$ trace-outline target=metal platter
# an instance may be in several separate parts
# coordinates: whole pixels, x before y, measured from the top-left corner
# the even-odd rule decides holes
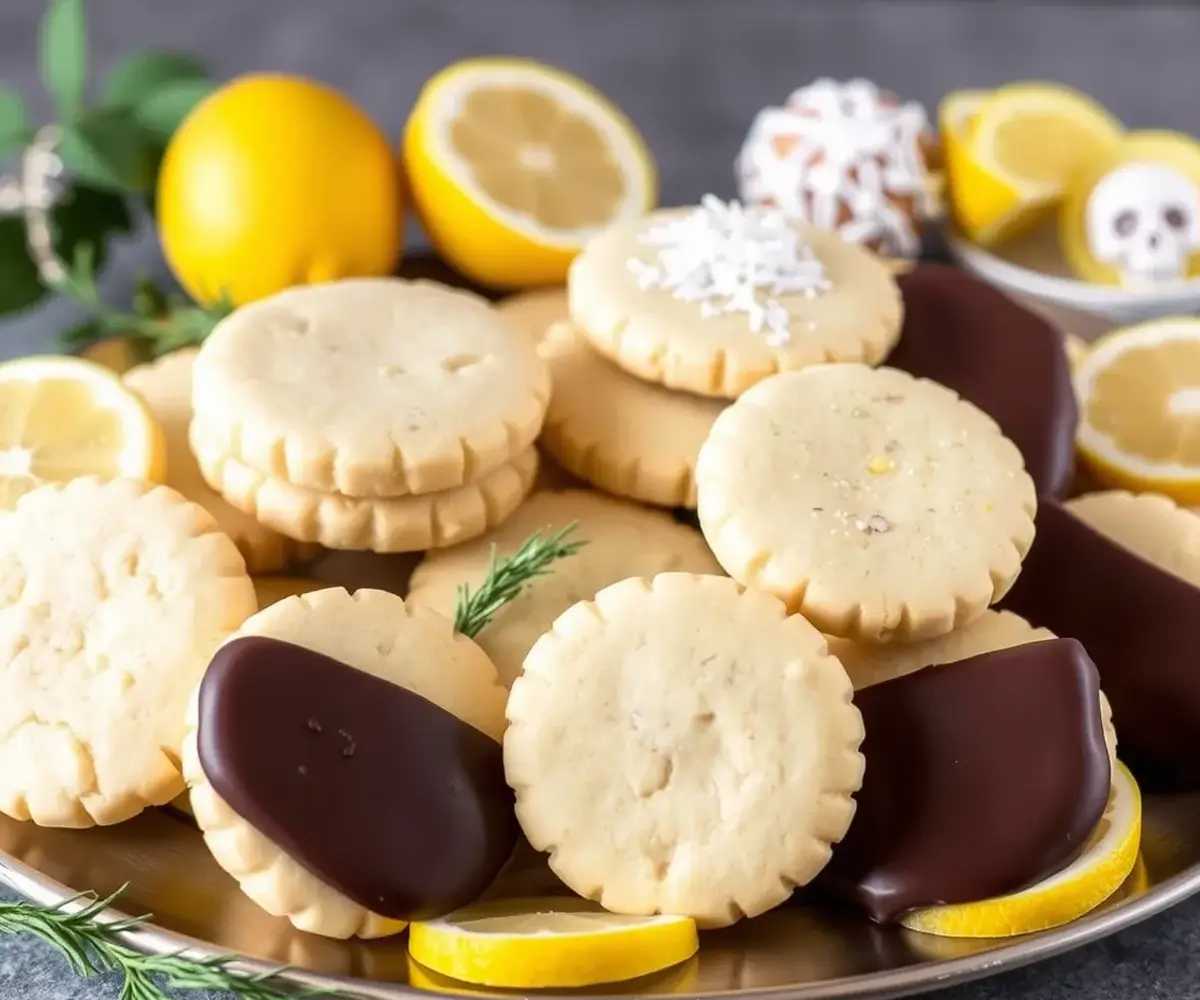
[[[1150,917],[1200,891],[1200,793],[1145,797],[1141,858],[1127,881],[1101,908],[1064,928],[1003,940],[948,939],[872,924],[861,916],[805,894],[772,912],[730,929],[702,936],[701,952],[687,963],[651,977],[590,991],[593,996],[753,996],[758,1000],[814,1000],[818,998],[884,998],[922,992],[999,973],[1079,947]],[[429,995],[489,996],[502,994],[458,984],[421,968],[407,957],[405,936],[370,942],[329,940],[302,933],[260,910],[215,863],[190,818],[169,808],[149,811],[122,825],[81,831],[45,829],[0,816],[0,881],[40,904],[56,904],[87,889],[104,895],[128,886],[120,904],[126,913],[152,913],[152,921],[125,936],[131,946],[153,954],[189,950],[197,956],[237,953],[257,972],[286,965],[285,980],[353,996],[388,998]],[[413,558],[330,552],[314,564],[289,571],[337,585],[378,587],[403,592]],[[539,856],[523,845],[491,891],[492,897],[542,895],[564,891]],[[1072,333],[1091,339],[1108,325],[1088,316],[1030,302]],[[93,357],[120,370],[134,361],[123,343],[103,344]],[[448,280],[443,268],[416,260],[401,271]]]

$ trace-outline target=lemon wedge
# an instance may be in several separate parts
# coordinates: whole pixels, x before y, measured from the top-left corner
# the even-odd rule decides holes
[[[0,363],[0,508],[12,508],[21,495],[47,482],[63,482],[84,474],[161,481],[165,473],[165,446],[162,432],[139,397],[125,386],[114,372],[99,364],[74,357],[36,356]]]
[[[1081,411],[1076,445],[1091,474],[1102,485],[1136,491],[1160,492],[1185,505],[1200,504],[1200,318],[1181,317],[1161,319],[1115,330],[1098,339],[1075,369],[1074,384]]]
[[[658,193],[654,160],[634,126],[609,100],[577,77],[526,59],[479,58],[456,63],[434,76],[421,91],[404,131],[403,156],[409,184],[420,218],[437,250],[457,269],[479,282],[504,288],[563,283],[571,260],[593,236],[615,221],[640,217],[654,207]]]
[[[1013,936],[1058,927],[1088,913],[1115,893],[1134,869],[1139,857],[1141,833],[1141,795],[1131,773],[1118,762],[1113,773],[1113,785],[1108,806],[1093,836],[1075,861],[1055,874],[1020,892],[979,902],[912,910],[900,919],[904,927],[924,933],[952,937],[989,938]]]
[[[409,931],[409,952],[412,959],[434,972],[462,982],[499,988],[522,989],[579,987],[638,978],[682,963],[698,951],[698,933],[693,919],[673,916],[634,916],[613,914],[586,900],[567,897],[542,899],[506,900],[474,905],[437,920],[413,923]]]
[[[985,246],[1001,244],[1025,232],[1050,216],[1062,199],[1074,174],[1087,162],[1122,139],[1123,127],[1109,112],[1088,97],[1061,85],[1042,83],[1016,83],[991,92],[963,91],[949,95],[942,103],[939,114],[955,221],[965,236]]]

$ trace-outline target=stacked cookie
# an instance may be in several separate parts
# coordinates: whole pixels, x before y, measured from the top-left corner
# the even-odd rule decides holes
[[[547,367],[483,299],[433,283],[386,279],[353,281],[295,289],[241,309],[222,323],[205,343],[195,362],[191,446],[205,480],[230,504],[286,537],[332,548],[392,552],[419,551],[465,541],[500,523],[517,508],[532,486],[538,465],[533,443],[541,428],[549,395]]]
[[[778,213],[745,212],[710,198],[696,208],[658,212],[643,221],[615,226],[593,241],[570,268],[567,309],[569,321],[554,325],[540,347],[550,366],[555,387],[543,435],[543,446],[570,472],[608,492],[667,507],[696,507],[695,464],[700,447],[723,408],[753,384],[775,373],[827,361],[879,363],[897,339],[901,323],[901,299],[888,267],[868,251],[820,231],[786,223]]]

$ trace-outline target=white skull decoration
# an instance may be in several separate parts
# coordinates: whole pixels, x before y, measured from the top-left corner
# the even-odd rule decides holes
[[[1085,224],[1088,247],[1097,260],[1113,265],[1118,270],[1122,284],[1136,285],[1177,280],[1186,277],[1189,259],[1200,249],[1200,191],[1188,177],[1165,165],[1154,163],[1130,163],[1115,169],[1100,180],[1093,189],[1087,202]]]

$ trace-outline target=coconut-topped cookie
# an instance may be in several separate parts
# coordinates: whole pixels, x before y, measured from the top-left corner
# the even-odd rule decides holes
[[[1007,592],[1032,541],[1036,493],[1018,450],[987,415],[939,384],[890,368],[872,369],[862,365],[828,365],[779,375],[758,385],[722,413],[701,450],[696,473],[701,527],[716,557],[735,580],[771,592],[827,633],[870,642],[929,639],[967,624]]]
[[[745,207],[707,196],[699,206],[659,211],[640,221],[617,225],[592,241],[572,265],[569,281],[569,316],[598,350],[635,376],[692,393],[732,398],[773,373],[831,361],[879,362],[894,344],[900,329],[902,308],[898,289],[889,268],[870,252],[803,223],[789,221],[779,209]]]
[[[735,164],[742,201],[778,207],[791,216],[892,256],[916,256],[920,249],[922,227],[940,210],[937,140],[925,109],[861,78],[843,82],[825,78],[795,90],[781,106],[764,108],[755,118]]]

